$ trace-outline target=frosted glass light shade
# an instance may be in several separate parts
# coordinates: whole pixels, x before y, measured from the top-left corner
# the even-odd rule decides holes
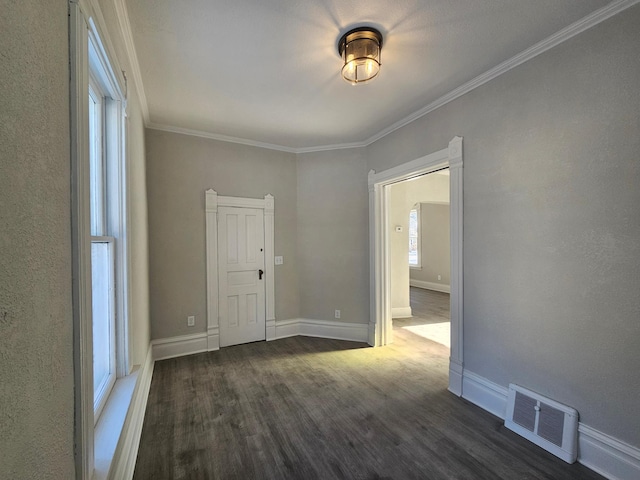
[[[380,70],[380,55],[382,44],[382,34],[377,30],[370,27],[360,27],[349,31],[342,36],[338,45],[338,49],[343,61],[343,66],[341,72],[343,78],[348,82],[354,85],[366,82],[371,80],[377,76]]]

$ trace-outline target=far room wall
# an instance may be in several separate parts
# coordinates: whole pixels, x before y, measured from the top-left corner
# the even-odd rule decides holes
[[[409,213],[415,204],[423,202],[429,202],[443,204],[449,204],[449,176],[438,173],[434,173],[407,181],[394,184],[389,187],[389,216],[388,227],[390,255],[390,274],[392,313],[396,317],[410,315],[410,270],[408,262],[409,224]],[[403,227],[401,232],[396,231],[396,226]]]
[[[440,291],[449,291],[450,287],[450,209],[449,205],[433,203],[420,203],[420,234],[419,239],[421,262],[420,268],[410,268],[410,284]]]

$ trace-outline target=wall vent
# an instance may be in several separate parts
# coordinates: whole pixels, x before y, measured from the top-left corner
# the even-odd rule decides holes
[[[574,463],[577,457],[577,444],[578,412],[574,409],[547,398],[517,385],[509,384],[507,411],[505,426],[567,462]]]

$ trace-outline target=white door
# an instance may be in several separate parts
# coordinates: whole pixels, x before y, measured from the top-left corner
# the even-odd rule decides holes
[[[218,259],[220,347],[262,340],[266,339],[265,320],[264,233],[264,215],[262,209],[231,207],[220,207],[218,219]]]

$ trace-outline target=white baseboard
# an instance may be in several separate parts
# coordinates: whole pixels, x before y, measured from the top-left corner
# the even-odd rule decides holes
[[[204,352],[208,351],[208,338],[207,333],[197,333],[199,334],[186,335],[168,338],[152,340],[153,360],[160,360]]]
[[[301,319],[287,319],[289,320],[276,321],[276,339],[299,335],[305,336],[345,340],[367,343],[369,339],[369,323],[352,323],[323,320]]]
[[[152,347],[150,344],[145,362],[141,367],[134,391],[132,400],[124,423],[123,430],[117,445],[112,466],[109,473],[109,479],[118,480],[129,480],[133,478],[135,466],[142,430],[150,388],[154,365]]]
[[[477,405],[502,419],[506,416],[508,389],[498,385],[480,376],[466,370],[463,373],[462,397]]]
[[[450,285],[436,283],[434,282],[428,282],[414,279],[410,279],[410,286],[431,290],[447,293],[450,293]]]
[[[302,319],[288,319],[286,320],[276,320],[275,325],[275,333],[274,340],[300,335],[300,331],[299,324]]]
[[[405,306],[407,307],[392,307],[391,311],[392,317],[393,318],[407,318],[412,317],[412,310],[410,306]]]
[[[636,448],[583,424],[579,424],[578,433],[578,450],[579,454],[578,461],[589,468],[610,479],[628,480],[640,478],[640,449]]]
[[[351,323],[323,320],[301,319],[288,319],[275,322],[273,336],[268,340],[274,340],[299,335],[362,342],[367,343],[369,338],[369,324]],[[195,334],[152,340],[153,360],[161,360],[209,351],[210,339],[206,333]]]
[[[580,422],[578,428],[578,462],[611,480],[634,480],[640,478],[640,449],[594,429]],[[465,369],[463,375],[463,397],[500,418],[505,419],[508,389],[492,382]]]
[[[456,359],[450,358],[449,363],[449,383],[448,390],[457,396],[462,396],[463,388],[463,374],[464,370],[462,364],[457,361]]]

